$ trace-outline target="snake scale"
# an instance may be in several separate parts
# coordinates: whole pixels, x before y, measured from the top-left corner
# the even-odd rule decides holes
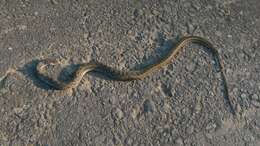
[[[119,81],[126,81],[141,80],[149,75],[153,72],[157,71],[168,64],[178,56],[185,46],[191,43],[196,43],[205,47],[209,49],[212,54],[217,67],[217,72],[220,72],[223,83],[223,89],[224,97],[227,103],[230,107],[232,114],[233,112],[234,115],[235,111],[232,105],[229,97],[227,84],[225,76],[223,70],[223,66],[220,59],[218,51],[214,47],[210,42],[203,38],[198,36],[186,36],[181,39],[177,43],[169,52],[164,58],[161,58],[158,62],[149,65],[141,69],[129,71],[123,71],[112,68],[104,64],[97,62],[93,62],[78,64],[78,66],[74,73],[72,74],[71,79],[67,82],[63,82],[55,80],[52,78],[50,78],[44,74],[44,69],[47,65],[51,63],[51,62],[47,60],[43,60],[38,63],[36,67],[36,74],[39,80],[49,86],[53,89],[58,90],[64,90],[74,88],[76,88],[85,74],[92,71],[101,73],[107,76],[111,79]]]

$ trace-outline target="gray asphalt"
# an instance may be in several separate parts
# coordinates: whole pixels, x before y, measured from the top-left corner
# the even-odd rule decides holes
[[[14,146],[33,145],[38,146],[97,145],[166,145],[189,145],[193,146],[210,145],[228,145],[255,146],[260,145],[260,51],[260,0],[201,0],[197,1],[181,0],[78,0],[0,0],[0,146]],[[135,68],[154,62],[164,55],[181,37],[190,35],[200,36],[209,40],[217,49],[224,66],[232,105],[235,109],[236,115],[232,115],[228,105],[224,99],[221,77],[214,67],[211,54],[197,44],[191,44],[185,48],[181,55],[169,65],[151,76],[141,81],[127,82],[117,82],[105,79],[95,74],[87,74],[78,87],[71,91],[56,91],[47,89],[35,78],[34,71],[37,61],[48,58],[59,60],[62,64],[48,69],[53,75],[58,77],[60,72],[74,64],[96,60],[121,70]]]

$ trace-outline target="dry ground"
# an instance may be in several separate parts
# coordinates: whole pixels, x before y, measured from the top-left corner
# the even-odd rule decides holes
[[[244,145],[249,146],[260,145],[260,17],[260,0],[114,0],[0,0],[0,146],[9,146],[34,145],[38,146],[97,145],[187,145],[195,146],[210,145]],[[126,83],[110,81],[94,75],[86,76],[77,89],[73,93],[48,90],[42,88],[33,76],[33,70],[38,59],[57,58],[65,65],[96,60],[121,69],[131,68],[152,62],[169,50],[179,38],[186,35],[196,35],[206,38],[215,45],[220,54],[224,65],[231,99],[236,111],[236,116],[232,115],[223,97],[220,76],[214,69],[210,53],[203,50],[201,46],[194,44],[189,45],[178,58],[170,65],[142,81],[138,81]]]

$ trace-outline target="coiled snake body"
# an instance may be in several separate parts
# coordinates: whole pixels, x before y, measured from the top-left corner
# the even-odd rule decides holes
[[[120,81],[124,81],[141,80],[149,75],[153,72],[157,71],[164,66],[168,64],[174,59],[175,59],[185,46],[190,43],[196,43],[208,48],[212,54],[218,69],[217,71],[221,73],[221,76],[223,83],[224,90],[223,90],[225,98],[227,102],[231,107],[231,112],[234,113],[234,110],[232,106],[231,102],[229,98],[227,85],[225,76],[223,72],[223,66],[220,59],[218,52],[209,41],[201,37],[195,36],[190,36],[186,37],[183,37],[169,52],[164,58],[160,59],[157,63],[151,64],[143,68],[138,70],[128,71],[122,71],[114,69],[108,66],[98,62],[91,62],[87,63],[79,64],[77,69],[73,74],[69,82],[61,82],[53,79],[46,76],[43,72],[44,67],[48,64],[48,61],[42,61],[37,65],[36,70],[36,74],[39,80],[43,82],[52,88],[56,90],[63,90],[67,89],[76,88],[85,74],[92,71],[98,72],[104,74],[110,78],[114,80]]]

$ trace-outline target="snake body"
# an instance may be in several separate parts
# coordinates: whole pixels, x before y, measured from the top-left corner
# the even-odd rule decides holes
[[[153,72],[157,71],[168,64],[178,56],[185,46],[191,43],[196,43],[201,45],[209,49],[212,54],[215,61],[217,67],[217,71],[221,73],[224,89],[224,93],[226,97],[226,100],[230,106],[231,102],[229,99],[228,90],[225,76],[223,72],[223,66],[220,59],[218,51],[214,47],[210,42],[205,39],[201,37],[195,36],[188,36],[182,38],[169,52],[165,57],[160,59],[157,63],[151,64],[141,69],[137,70],[127,71],[123,71],[112,68],[104,64],[97,62],[93,62],[78,64],[78,67],[75,72],[74,72],[70,81],[65,83],[53,79],[46,76],[43,72],[44,67],[49,63],[44,61],[37,64],[36,70],[36,74],[41,81],[48,85],[52,88],[58,90],[64,90],[74,88],[76,88],[85,74],[92,71],[98,72],[104,74],[110,78],[114,80],[121,81],[125,81],[140,80],[148,76]],[[230,109],[234,112],[233,108]]]

